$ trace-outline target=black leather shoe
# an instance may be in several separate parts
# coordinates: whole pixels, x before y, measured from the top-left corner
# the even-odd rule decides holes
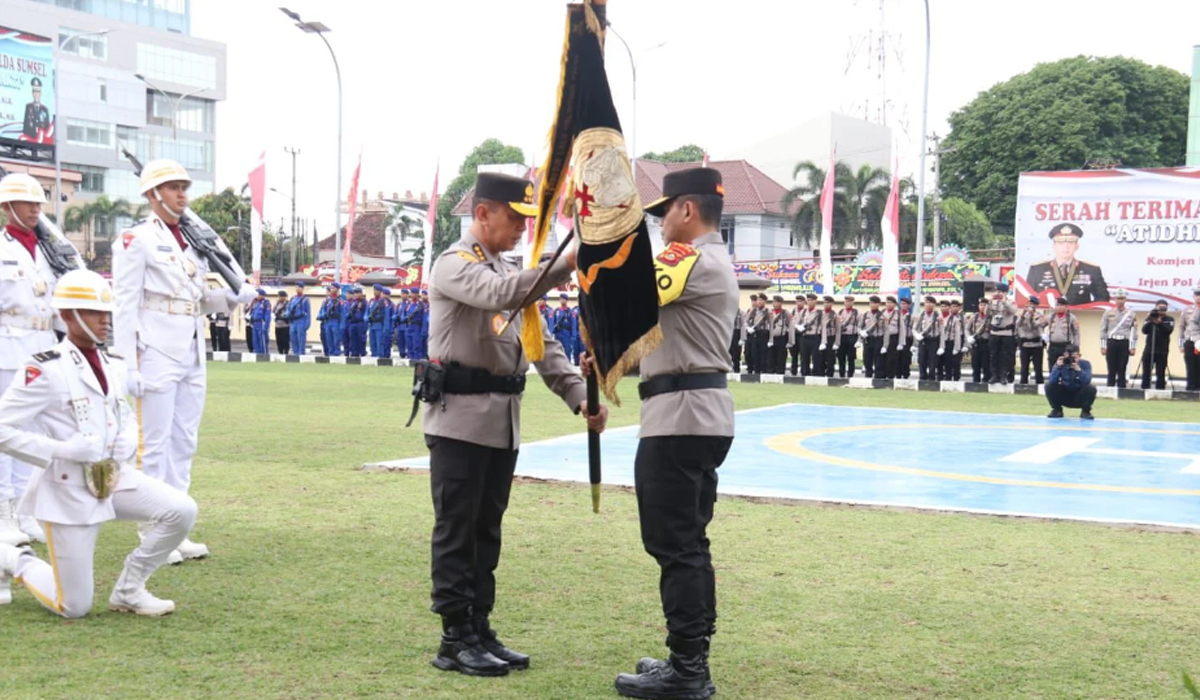
[[[1061,409],[1054,409],[1048,414],[1047,418],[1063,418],[1064,415]]]
[[[471,620],[472,627],[479,639],[482,647],[489,653],[507,664],[513,670],[524,670],[529,668],[530,662],[530,656],[506,647],[498,638],[496,632],[490,628],[489,620],[485,617],[476,617]]]
[[[1082,411],[1080,417],[1083,420],[1094,420],[1093,414],[1089,411]]]
[[[465,675],[494,677],[507,675],[509,669],[509,665],[489,652],[482,646],[480,638],[474,632],[469,624],[446,626],[437,656],[432,662],[435,667],[445,671],[456,671]]]
[[[683,639],[671,638],[672,653],[666,662],[644,658],[638,665],[639,674],[619,674],[614,685],[619,694],[625,697],[640,698],[651,700],[707,700],[715,695],[716,690],[709,676],[707,660],[704,651],[707,638]]]

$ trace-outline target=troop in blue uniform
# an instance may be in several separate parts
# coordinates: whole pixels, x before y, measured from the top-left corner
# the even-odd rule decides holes
[[[367,301],[363,298],[361,287],[355,286],[352,291],[352,299],[348,304],[346,317],[348,348],[347,355],[353,357],[363,357],[366,353],[366,347],[368,326],[367,317]]]
[[[268,334],[272,317],[272,306],[264,289],[258,287],[257,292],[258,296],[256,300],[251,302],[252,346],[251,351],[256,354],[269,354],[268,343]]]
[[[548,296],[543,296],[538,305],[539,312],[546,324],[547,328],[553,328],[553,322],[554,310],[548,305]]]
[[[582,351],[583,346],[582,335],[582,325],[580,321],[580,317],[579,306],[572,307],[572,319],[574,330],[571,347],[567,350],[573,364],[579,365],[579,356]]]
[[[400,301],[396,306],[394,318],[394,328],[393,332],[395,345],[401,358],[408,358],[408,352],[407,334],[408,322],[407,318],[409,313],[411,303],[409,290],[403,288],[400,295]]]
[[[307,334],[311,324],[311,303],[304,291],[305,283],[300,281],[296,286],[296,292],[292,299],[288,302],[287,313],[290,325],[290,349],[292,354],[299,355],[305,355]]]
[[[403,340],[405,347],[405,354],[408,359],[413,360],[422,359],[420,335],[422,324],[423,310],[418,289],[413,288],[408,291],[409,301],[402,318],[405,334]]]
[[[386,358],[391,356],[391,349],[393,342],[396,319],[397,308],[392,299],[392,289],[384,287],[383,291],[385,304],[387,309],[385,326],[382,341],[382,354],[378,356]]]
[[[372,288],[374,293],[373,298],[367,303],[367,315],[370,351],[372,357],[382,357],[381,349],[387,318],[387,309],[384,302],[382,285],[376,284]]]
[[[561,306],[553,311],[553,321],[551,325],[551,330],[554,336],[562,346],[567,356],[571,357],[576,331],[576,318],[571,308],[567,306],[568,294],[561,292],[560,297]]]
[[[420,312],[419,316],[420,320],[420,326],[418,330],[418,337],[419,359],[426,359],[428,355],[429,317],[429,299],[427,290],[420,290]]]
[[[342,328],[343,303],[339,296],[339,287],[335,282],[327,287],[328,296],[318,311],[318,321],[320,321],[322,349],[325,356],[340,356],[342,344],[341,340]]]

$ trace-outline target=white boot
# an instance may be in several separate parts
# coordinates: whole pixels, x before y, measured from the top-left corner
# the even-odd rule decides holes
[[[180,544],[176,551],[184,559],[202,559],[209,556],[209,551],[206,545],[199,543],[195,543],[190,540],[185,538]]]
[[[11,585],[15,575],[18,558],[23,550],[14,546],[0,543],[0,605],[6,605],[12,603]]]
[[[8,500],[0,500],[0,543],[12,546],[19,546],[29,544],[30,540],[29,536],[21,530],[14,512],[13,502]]]
[[[174,612],[175,608],[173,601],[159,599],[145,589],[145,581],[149,576],[138,567],[131,567],[128,560],[115,585],[109,601],[110,610],[117,612],[127,612],[149,617],[160,617]]]
[[[167,565],[178,565],[183,563],[184,559],[178,550],[173,550],[169,555],[167,561]]]
[[[17,517],[19,528],[29,537],[32,542],[42,543],[46,543],[46,537],[44,532],[40,525],[33,516],[19,515]]]

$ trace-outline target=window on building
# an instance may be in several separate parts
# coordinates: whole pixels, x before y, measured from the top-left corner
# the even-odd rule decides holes
[[[207,133],[213,133],[215,116],[214,101],[191,97],[187,97],[180,102],[175,113],[176,125],[179,130]],[[147,93],[147,103],[146,118],[148,124],[168,127],[172,127],[172,111],[176,109],[177,95],[167,93],[166,95],[150,89]]]
[[[735,219],[731,217],[726,217],[721,220],[720,231],[723,242],[726,243],[728,249],[732,255],[735,248],[735,241],[736,237],[735,226]]]
[[[107,82],[103,79],[99,79],[98,81],[99,101],[103,103],[107,103]]]
[[[138,72],[153,80],[160,80],[207,89],[215,89],[217,85],[216,57],[208,56],[152,44],[139,43],[137,47],[137,64]]]
[[[67,28],[60,28],[58,36],[59,49],[64,53],[91,59],[106,60],[108,39],[107,35],[79,36],[88,32],[82,30]]]
[[[105,175],[107,171],[105,168],[81,164],[72,164],[64,163],[62,168],[80,172],[82,176],[82,180],[79,186],[79,191],[91,193],[105,193]]]
[[[113,125],[101,122],[95,122],[87,120],[68,118],[66,122],[68,143],[75,145],[110,148],[114,146],[114,132]]]

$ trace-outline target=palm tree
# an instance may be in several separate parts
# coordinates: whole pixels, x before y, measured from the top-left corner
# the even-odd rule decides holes
[[[781,201],[781,207],[786,212],[793,210],[791,232],[793,245],[802,248],[812,248],[814,243],[819,240],[818,233],[822,226],[819,196],[828,172],[811,161],[804,161],[797,164],[793,171],[793,179],[798,181],[802,172],[805,176],[804,182],[789,190]]]
[[[855,173],[847,164],[838,162],[835,171],[835,179],[843,195],[837,204],[847,223],[842,228],[835,227],[834,232],[835,245],[839,247],[854,247],[860,249],[880,244],[882,239],[879,230],[879,217],[870,215],[868,201],[881,199],[885,202],[890,186],[890,174],[884,169],[864,164]],[[879,211],[882,215],[882,206]]]
[[[394,240],[394,261],[397,266],[412,264],[412,260],[402,260],[404,239],[423,235],[423,222],[405,213],[404,203],[398,202],[384,218],[384,228]]]

